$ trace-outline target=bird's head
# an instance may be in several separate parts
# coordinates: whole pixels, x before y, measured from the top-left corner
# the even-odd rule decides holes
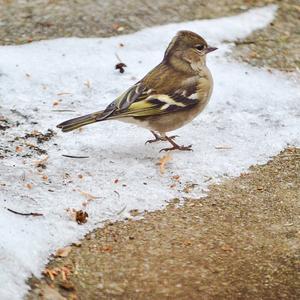
[[[197,69],[205,64],[206,60],[206,54],[216,50],[218,48],[209,46],[203,38],[197,34],[193,32],[183,30],[185,31],[179,31],[174,38],[173,38],[165,52],[164,61],[173,64],[178,65],[178,67],[184,67],[185,64],[189,64],[193,70]]]

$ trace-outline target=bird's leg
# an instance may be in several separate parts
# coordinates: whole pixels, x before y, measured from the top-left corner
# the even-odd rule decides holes
[[[155,138],[153,139],[147,140],[145,143],[145,144],[150,143],[158,142],[159,141],[163,141],[164,139],[159,135],[153,131],[151,129],[151,133],[153,134]]]
[[[154,135],[155,139],[149,140],[146,141],[145,144],[150,143],[152,143],[160,141],[166,141],[168,140],[164,137],[159,135],[153,131],[151,129],[151,133]],[[174,139],[179,136],[175,135],[168,138],[170,139]]]
[[[172,137],[169,137],[165,135],[164,137],[165,139],[166,140],[171,143],[173,147],[168,148],[164,148],[159,151],[159,152],[166,151],[178,150],[185,151],[193,151],[191,147],[192,147],[192,145],[186,146],[181,145],[183,146],[181,146],[177,144],[174,142]]]

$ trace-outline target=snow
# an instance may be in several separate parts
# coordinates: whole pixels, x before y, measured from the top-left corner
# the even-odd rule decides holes
[[[300,106],[299,101],[300,92],[295,78],[273,70],[257,69],[230,59],[231,41],[245,37],[255,30],[262,28],[271,22],[276,12],[276,6],[268,6],[263,8],[253,9],[237,16],[167,25],[145,29],[133,34],[107,38],[82,39],[73,38],[36,42],[29,45],[0,47],[0,101],[1,115],[10,120],[19,121],[21,125],[12,127],[2,132],[0,145],[10,150],[1,161],[0,190],[0,299],[21,299],[29,288],[24,281],[32,274],[39,276],[51,254],[58,248],[82,238],[88,231],[100,226],[106,220],[114,221],[130,216],[129,210],[151,211],[164,208],[171,199],[189,197],[199,198],[204,195],[208,185],[246,171],[253,164],[264,163],[288,145],[300,146],[299,127]],[[212,45],[220,49],[209,56],[208,64],[215,80],[215,87],[211,101],[205,111],[190,124],[177,131],[179,144],[193,144],[194,152],[174,152],[164,174],[160,174],[157,162],[163,156],[158,152],[166,143],[144,145],[145,141],[152,137],[146,130],[120,122],[103,122],[86,127],[81,131],[64,134],[55,129],[56,124],[69,118],[102,109],[117,96],[144,75],[161,60],[165,48],[173,35],[181,29],[192,30],[201,34]],[[36,162],[46,157],[28,149],[24,142],[36,143],[35,139],[11,141],[35,130],[45,133],[49,127],[58,133],[48,142],[37,145],[48,152],[47,168],[38,173]],[[89,213],[88,223],[79,226],[66,212],[66,208],[83,209]],[[43,217],[26,217],[11,213],[6,208],[22,212],[43,212]],[[128,66],[123,75],[113,69],[117,62],[116,53]],[[88,198],[79,191],[87,192],[97,197],[84,207],[83,203]],[[188,183],[198,184],[190,194],[182,191]],[[62,154],[89,156],[84,159],[65,158]],[[173,175],[180,175],[180,182],[174,181]],[[18,144],[22,148],[20,153],[16,153],[15,148]],[[28,152],[32,157],[21,157]],[[42,175],[48,176],[49,180],[43,179]],[[56,100],[60,104],[52,106]],[[29,116],[25,119],[21,114]]]

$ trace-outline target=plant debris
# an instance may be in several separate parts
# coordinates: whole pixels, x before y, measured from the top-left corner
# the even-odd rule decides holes
[[[128,66],[123,62],[122,61],[118,54],[116,53],[115,55],[119,62],[119,63],[116,64],[115,67],[116,70],[119,70],[120,73],[124,73],[125,71],[125,69],[124,68]]]
[[[120,62],[121,63],[117,63],[115,66],[116,71],[117,70],[119,70],[120,73],[124,73],[125,71],[125,69],[124,68],[128,66],[124,63]]]
[[[41,148],[36,145],[29,143],[25,143],[25,144],[30,150],[34,150],[35,151],[40,155],[46,155],[47,153],[47,151]]]
[[[40,160],[36,162],[36,166],[37,168],[46,169],[46,163],[49,157],[47,155],[46,157],[41,160]]]
[[[82,210],[78,210],[68,208],[66,210],[70,215],[71,218],[79,224],[83,224],[87,222],[88,214],[88,213]]]
[[[218,145],[220,146],[215,146],[215,149],[221,149],[219,150],[225,149],[223,150],[232,149],[232,147],[227,145]]]
[[[78,190],[80,194],[84,196],[89,200],[93,200],[98,198],[100,197],[97,197],[87,192],[86,192],[79,190]]]
[[[23,148],[20,146],[16,146],[15,150],[18,154],[19,153],[23,151]]]
[[[170,154],[169,153],[161,157],[158,163],[156,164],[160,166],[160,173],[163,174],[165,173],[165,166],[171,159],[172,161],[172,158]]]
[[[76,156],[72,155],[62,154],[63,157],[72,158],[79,158],[77,159],[89,158],[89,156]]]
[[[23,213],[13,210],[9,208],[6,208],[7,210],[15,214],[23,216],[36,216],[34,217],[39,216],[43,216],[43,214],[41,213],[29,212],[31,213]]]
[[[54,281],[55,277],[61,274],[62,280],[65,281],[66,281],[68,276],[70,275],[71,271],[68,267],[65,266],[60,268],[58,267],[54,267],[56,268],[50,269],[46,268],[42,273],[47,276],[49,276],[50,280],[53,281]]]
[[[33,185],[31,183],[27,183],[26,186],[26,188],[31,189],[33,188]],[[24,179],[25,181],[25,177],[24,175]]]
[[[175,175],[171,177],[173,178],[172,179],[175,181],[179,181],[180,177],[179,175]]]
[[[70,253],[72,249],[72,247],[70,246],[69,246],[62,248],[58,249],[54,255],[56,257],[67,257]]]
[[[87,212],[80,210],[78,211],[76,211],[75,219],[77,223],[81,225],[82,224],[86,223],[87,222],[88,214]]]
[[[40,132],[35,130],[30,133],[27,133],[24,137],[24,139],[32,138],[36,138],[37,142],[38,143],[42,143],[46,141],[48,141],[56,134],[52,129],[48,129],[46,133],[44,134]]]
[[[191,183],[186,183],[186,184],[183,190],[184,193],[189,193],[199,184]]]
[[[133,209],[129,211],[129,212],[132,217],[135,217],[141,215],[141,212],[137,209]]]

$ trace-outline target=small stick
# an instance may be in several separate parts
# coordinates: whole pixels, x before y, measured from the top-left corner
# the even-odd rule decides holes
[[[61,92],[57,94],[58,96],[65,95],[70,95],[73,93],[67,92]]]
[[[215,146],[215,149],[223,149],[227,150],[228,149],[233,149],[231,148],[233,147],[229,146],[223,145],[225,146]]]
[[[115,53],[115,55],[117,59],[117,60],[120,62],[116,64],[115,67],[116,70],[119,70],[120,73],[124,73],[125,70],[123,69],[128,66],[127,65],[121,61],[121,60],[117,53]]]
[[[118,197],[119,199],[120,197],[120,196],[119,192],[115,190],[114,193],[116,193]]]
[[[33,212],[29,213],[24,213],[18,212],[14,210],[7,208],[6,208],[7,210],[15,214],[25,216],[43,216],[43,214],[41,213],[31,213]]]
[[[89,158],[89,156],[76,156],[64,154],[62,154],[62,156],[70,158],[79,158],[77,159]]]
[[[125,205],[118,213],[117,211],[117,215],[121,215],[125,210],[127,207],[127,205]]]

